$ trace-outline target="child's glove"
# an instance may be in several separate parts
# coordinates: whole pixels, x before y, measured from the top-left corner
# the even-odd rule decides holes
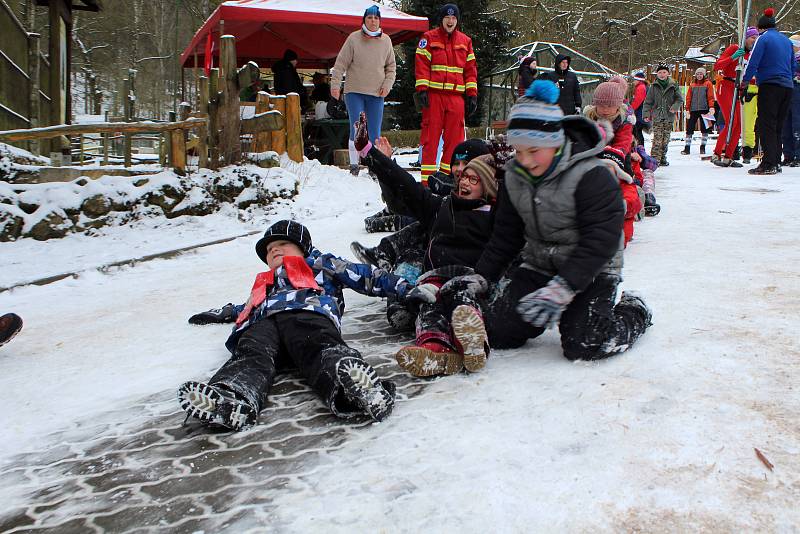
[[[745,55],[746,52],[744,48],[738,48],[731,56],[731,58],[735,60],[740,58]]]
[[[189,318],[188,323],[196,325],[232,323],[236,320],[235,306],[231,302],[219,309],[213,309],[193,315]]]
[[[476,273],[467,275],[457,276],[449,280],[441,287],[440,292],[443,294],[455,293],[460,291],[464,291],[473,298],[486,292],[488,288],[488,283],[482,275]]]
[[[361,111],[358,121],[354,125],[355,132],[354,139],[354,145],[360,156],[365,157],[373,145],[370,141],[367,121],[365,113]]]
[[[409,292],[406,294],[404,299],[405,303],[414,304],[424,304],[426,303],[431,304],[436,302],[439,289],[439,287],[434,284],[424,283],[415,287]]]
[[[429,97],[427,91],[421,91],[417,93],[418,97],[418,101],[421,108],[428,108],[430,104],[429,103]]]
[[[555,275],[546,286],[521,298],[516,309],[524,321],[541,328],[548,328],[557,324],[563,312],[572,301],[576,294],[562,277]]]

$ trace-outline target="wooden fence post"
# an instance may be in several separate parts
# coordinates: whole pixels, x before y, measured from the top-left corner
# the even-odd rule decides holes
[[[300,98],[297,93],[288,93],[286,100],[286,107],[285,120],[287,152],[290,159],[298,163],[302,163],[304,152],[303,148],[302,125]]]
[[[36,33],[28,33],[29,45],[28,51],[30,90],[29,94],[30,102],[29,124],[31,128],[38,127],[40,122],[40,55],[40,35]],[[29,145],[30,150],[35,154],[41,154],[44,142],[40,141],[32,141]]]
[[[272,145],[272,149],[280,155],[286,152],[286,120],[284,120],[284,127],[279,130],[275,130],[271,132]],[[274,107],[274,109],[278,111],[286,118],[286,101],[287,99],[285,95],[273,95],[270,99]]]
[[[270,132],[266,131],[257,133],[254,137],[254,143],[253,152],[259,153],[267,151],[272,149],[271,138]],[[255,114],[257,114],[269,111],[270,109],[270,98],[267,92],[261,91],[257,94]]]
[[[180,175],[185,175],[186,169],[186,145],[184,135],[184,131],[180,129],[178,129],[167,132],[171,138],[171,154],[172,166],[175,172]]]
[[[123,93],[122,97],[123,101],[123,118],[125,122],[130,122],[132,117],[132,112],[130,98],[131,79],[127,78],[123,80]],[[124,145],[123,149],[124,165],[126,167],[130,167],[132,163],[132,141],[131,134],[128,133],[124,133]]]
[[[224,87],[219,108],[221,132],[220,137],[220,151],[227,166],[238,163],[241,157],[240,128],[240,116],[237,65],[235,37],[230,35],[222,35],[220,49],[220,62],[224,75]]]
[[[209,87],[209,102],[208,106],[209,126],[210,160],[209,168],[216,170],[219,166],[219,139],[220,139],[218,114],[220,98],[219,91],[219,68],[212,68],[210,72]]]
[[[109,157],[110,133],[104,131],[103,136],[103,160],[102,165],[109,165]]]
[[[209,79],[205,76],[200,75],[198,82],[198,112],[209,118]],[[208,151],[208,135],[209,129],[205,127],[198,128],[199,141],[197,149],[198,153],[198,166],[201,168],[209,168]]]

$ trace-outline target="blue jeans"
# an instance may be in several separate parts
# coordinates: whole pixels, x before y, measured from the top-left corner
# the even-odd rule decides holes
[[[384,98],[360,93],[348,93],[344,95],[350,123],[350,141],[354,140],[355,131],[353,124],[358,121],[361,111],[365,112],[367,117],[370,140],[374,143],[380,136],[384,105]]]
[[[796,82],[794,84],[789,112],[784,123],[782,134],[783,148],[783,154],[786,159],[790,160],[795,159],[800,160],[800,84]]]

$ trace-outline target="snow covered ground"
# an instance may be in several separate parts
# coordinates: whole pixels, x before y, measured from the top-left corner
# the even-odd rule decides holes
[[[299,491],[263,490],[273,509],[269,520],[291,532],[345,531],[432,532],[613,531],[797,531],[800,524],[800,346],[796,337],[800,315],[800,243],[795,211],[800,203],[800,169],[788,169],[775,177],[751,177],[742,169],[718,169],[694,156],[678,156],[679,143],[672,143],[669,167],[657,171],[657,194],[663,213],[637,224],[634,240],[627,249],[624,288],[641,291],[654,311],[654,325],[631,351],[599,363],[572,363],[563,358],[553,331],[517,350],[494,352],[484,372],[429,381],[424,393],[399,404],[388,421],[359,430],[359,436],[328,454],[335,466],[301,465],[312,481]],[[183,380],[207,378],[225,359],[226,326],[190,327],[185,320],[191,313],[246,297],[254,273],[262,267],[253,252],[257,234],[178,256],[100,273],[93,268],[110,261],[141,256],[259,229],[281,217],[294,216],[310,227],[316,246],[347,256],[352,239],[373,245],[382,235],[365,235],[362,218],[380,208],[378,187],[368,178],[312,163],[293,169],[303,177],[300,197],[265,214],[262,224],[243,225],[230,213],[111,229],[101,239],[78,236],[43,243],[24,240],[0,245],[3,285],[29,280],[32,272],[83,270],[82,275],[42,287],[28,286],[0,294],[0,312],[13,311],[25,317],[25,329],[0,351],[1,460],[7,465],[13,455],[51,445],[49,433],[180,385]],[[11,485],[2,492],[6,507],[18,506],[22,498]],[[348,309],[364,306],[370,299],[349,292]],[[242,520],[229,526],[232,533],[254,526]],[[775,466],[772,472],[756,457],[755,447]]]

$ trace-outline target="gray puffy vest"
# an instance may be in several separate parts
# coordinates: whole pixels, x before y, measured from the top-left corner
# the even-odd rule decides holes
[[[532,184],[529,180],[515,171],[513,161],[507,166],[505,183],[511,202],[524,222],[526,243],[523,249],[523,266],[553,277],[567,261],[579,242],[580,236],[576,218],[575,191],[584,174],[594,168],[608,164],[595,156],[604,148],[602,142],[589,150],[572,155],[572,143],[568,139],[559,163],[551,174],[537,185]],[[623,262],[624,234],[620,227],[619,249],[601,272],[620,276]]]

